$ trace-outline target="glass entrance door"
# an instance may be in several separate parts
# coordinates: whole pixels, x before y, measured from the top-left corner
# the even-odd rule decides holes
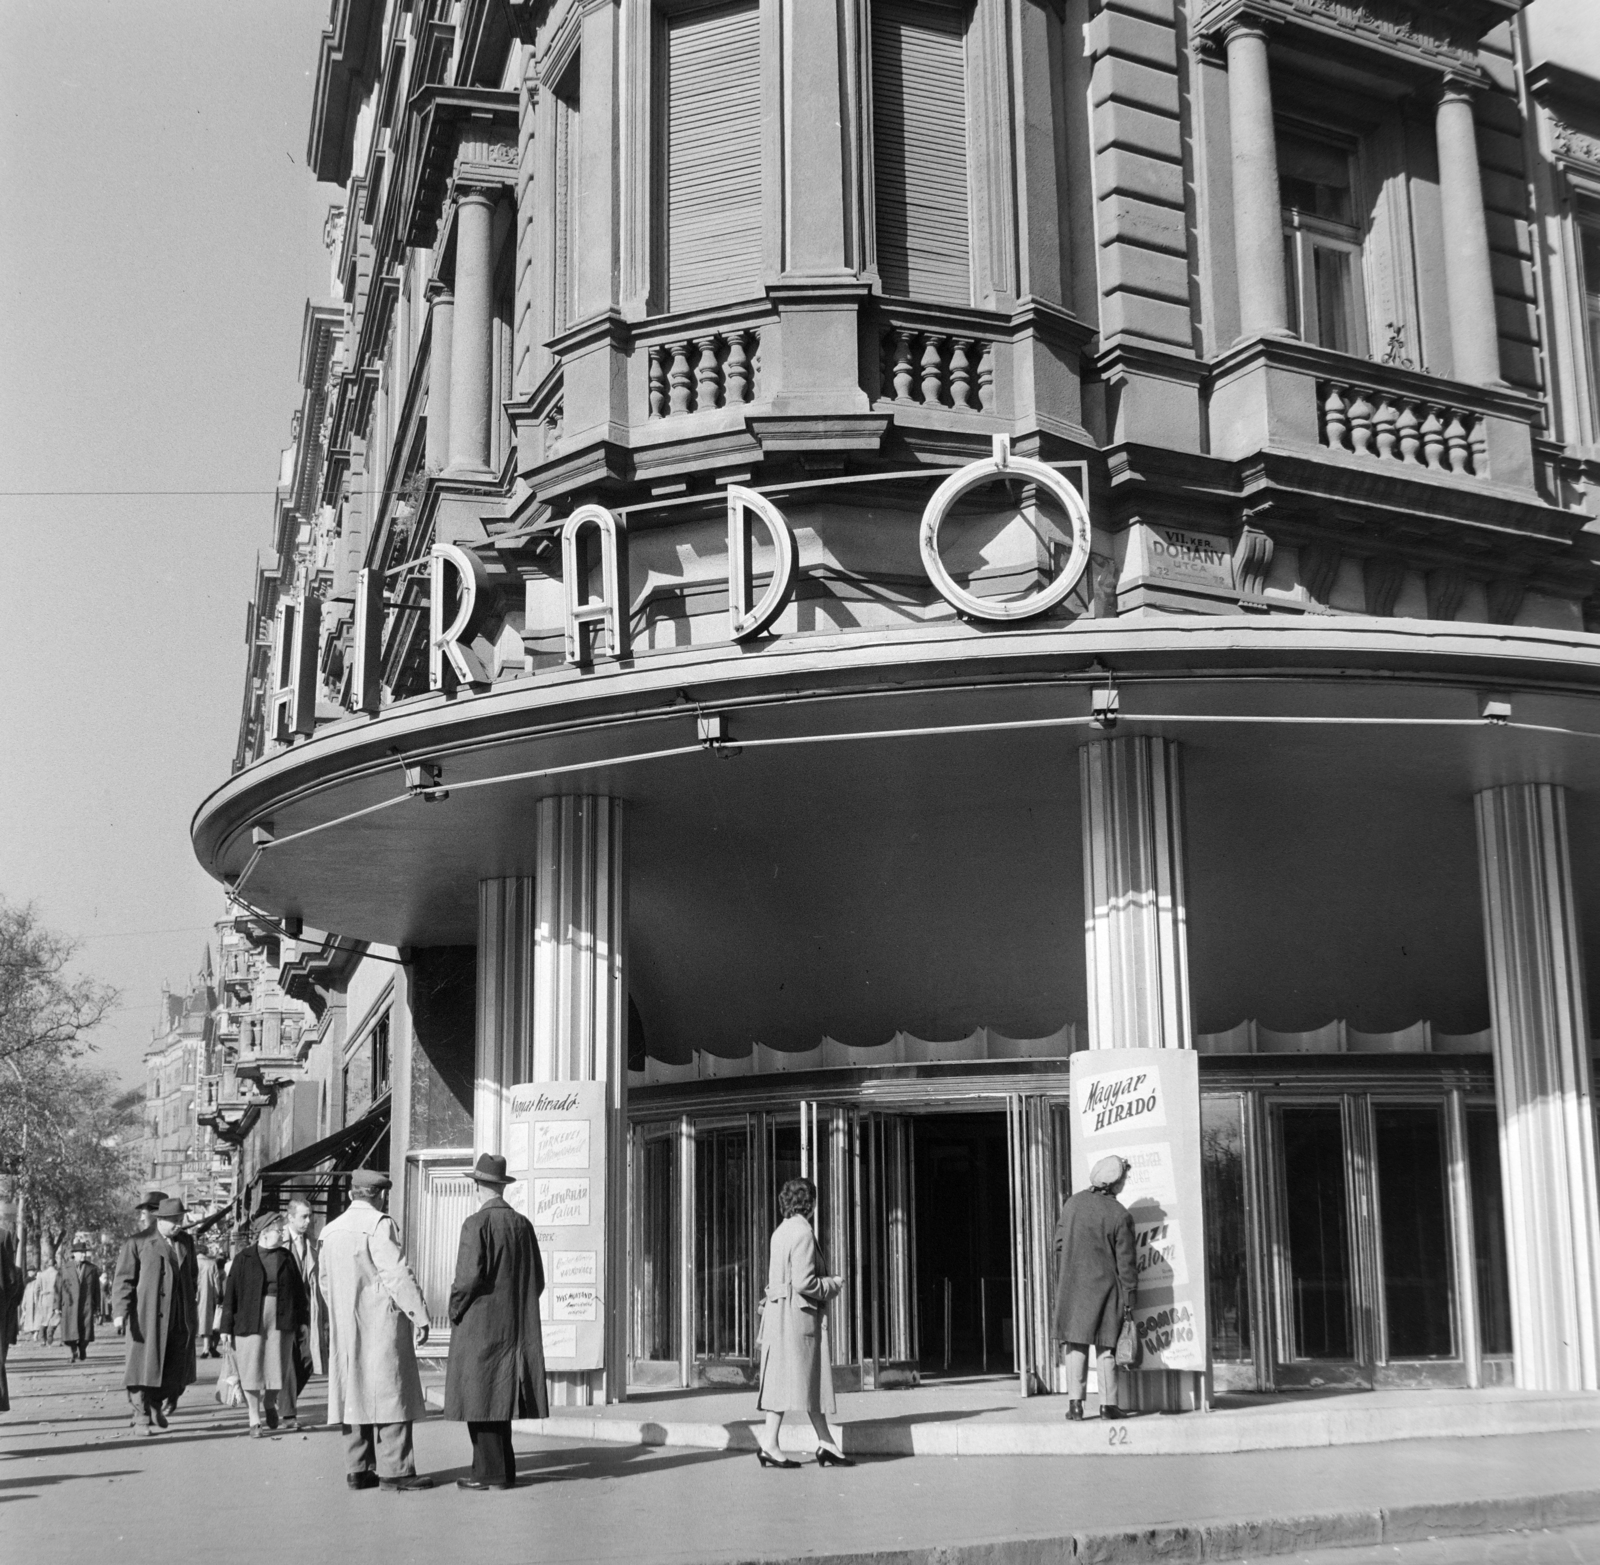
[[[1430,1100],[1389,1100],[1376,1093],[1348,1093],[1321,1100],[1277,1101],[1270,1105],[1273,1230],[1270,1235],[1275,1306],[1272,1377],[1278,1386],[1462,1386],[1470,1381],[1459,1314],[1461,1283],[1460,1217],[1452,1200],[1452,1162],[1465,1180],[1467,1149],[1452,1131],[1444,1094]]]
[[[1343,1102],[1275,1105],[1272,1118],[1276,1146],[1278,1329],[1276,1379],[1280,1385],[1370,1385],[1370,1371],[1357,1336],[1350,1155]]]

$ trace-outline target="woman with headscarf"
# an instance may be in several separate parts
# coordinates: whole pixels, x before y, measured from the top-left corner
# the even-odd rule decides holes
[[[768,1283],[763,1297],[759,1335],[760,1357],[759,1409],[766,1413],[765,1428],[757,1434],[759,1463],[764,1467],[797,1468],[801,1465],[780,1454],[779,1435],[784,1412],[806,1412],[817,1438],[817,1463],[826,1466],[854,1466],[831,1436],[825,1415],[836,1410],[830,1369],[824,1349],[822,1317],[824,1305],[841,1291],[842,1278],[825,1274],[822,1255],[811,1220],[816,1198],[816,1187],[806,1178],[789,1179],[780,1190],[779,1207],[783,1217],[771,1238]]]
[[[1101,1419],[1115,1419],[1124,1416],[1115,1403],[1116,1371],[1114,1351],[1123,1320],[1132,1318],[1137,1280],[1134,1227],[1130,1215],[1116,1198],[1126,1178],[1128,1164],[1114,1153],[1096,1161],[1090,1173],[1090,1188],[1071,1195],[1062,1206],[1054,1240],[1056,1271],[1054,1335],[1066,1345],[1067,1420],[1082,1420],[1089,1347],[1096,1348]]]
[[[272,1213],[258,1225],[255,1246],[240,1251],[229,1271],[223,1295],[221,1329],[233,1351],[247,1407],[250,1437],[261,1438],[265,1430],[282,1428],[296,1431],[296,1383],[293,1349],[299,1327],[309,1318],[304,1284],[290,1256],[280,1248],[282,1232],[280,1216]]]

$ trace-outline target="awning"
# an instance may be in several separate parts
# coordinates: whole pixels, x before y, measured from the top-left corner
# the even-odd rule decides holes
[[[246,1195],[245,1208],[251,1215],[280,1209],[288,1196],[325,1197],[331,1190],[348,1188],[351,1173],[362,1167],[387,1166],[387,1140],[391,1115],[391,1098],[385,1094],[364,1116],[325,1138],[298,1149],[259,1171],[252,1181]]]

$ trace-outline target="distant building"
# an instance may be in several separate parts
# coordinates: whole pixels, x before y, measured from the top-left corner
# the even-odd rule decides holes
[[[181,994],[163,987],[161,1020],[144,1058],[147,1080],[142,1174],[145,1182],[184,1200],[191,1207],[209,1207],[212,1194],[211,1139],[208,1130],[197,1122],[196,1109],[201,1080],[208,1071],[213,1044],[213,1014],[214,996],[210,954],[207,950],[201,972]]]
[[[196,811],[195,851],[235,896],[262,961],[226,1081],[262,1198],[298,1177],[336,1191],[339,1160],[382,1158],[438,1325],[475,1151],[532,1155],[507,1125],[513,1086],[587,1087],[607,1157],[542,1187],[568,1213],[604,1178],[603,1237],[567,1251],[546,1346],[557,1401],[751,1377],[766,1236],[785,1177],[814,1175],[830,1263],[845,1279],[828,1335],[839,1381],[871,1386],[1004,1361],[1031,1390],[1056,1385],[1060,1345],[1049,1338],[1049,1221],[1067,1175],[1069,1057],[1084,1047],[1197,1051],[1207,1222],[1181,1262],[1208,1280],[1212,1385],[1600,1389],[1600,1243],[1590,1019],[1600,948],[1600,92],[1592,63],[1536,55],[1521,0],[636,0],[333,0],[318,63],[308,159],[347,195],[328,227],[334,298],[305,311],[301,406],[247,623],[247,677],[235,766]],[[1192,1406],[1197,1385],[1148,1375],[1134,1405]]]

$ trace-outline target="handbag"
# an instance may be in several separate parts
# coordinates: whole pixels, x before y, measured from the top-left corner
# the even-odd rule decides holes
[[[1137,1369],[1141,1353],[1137,1332],[1132,1317],[1125,1317],[1122,1321],[1114,1353],[1115,1364],[1120,1369]]]

